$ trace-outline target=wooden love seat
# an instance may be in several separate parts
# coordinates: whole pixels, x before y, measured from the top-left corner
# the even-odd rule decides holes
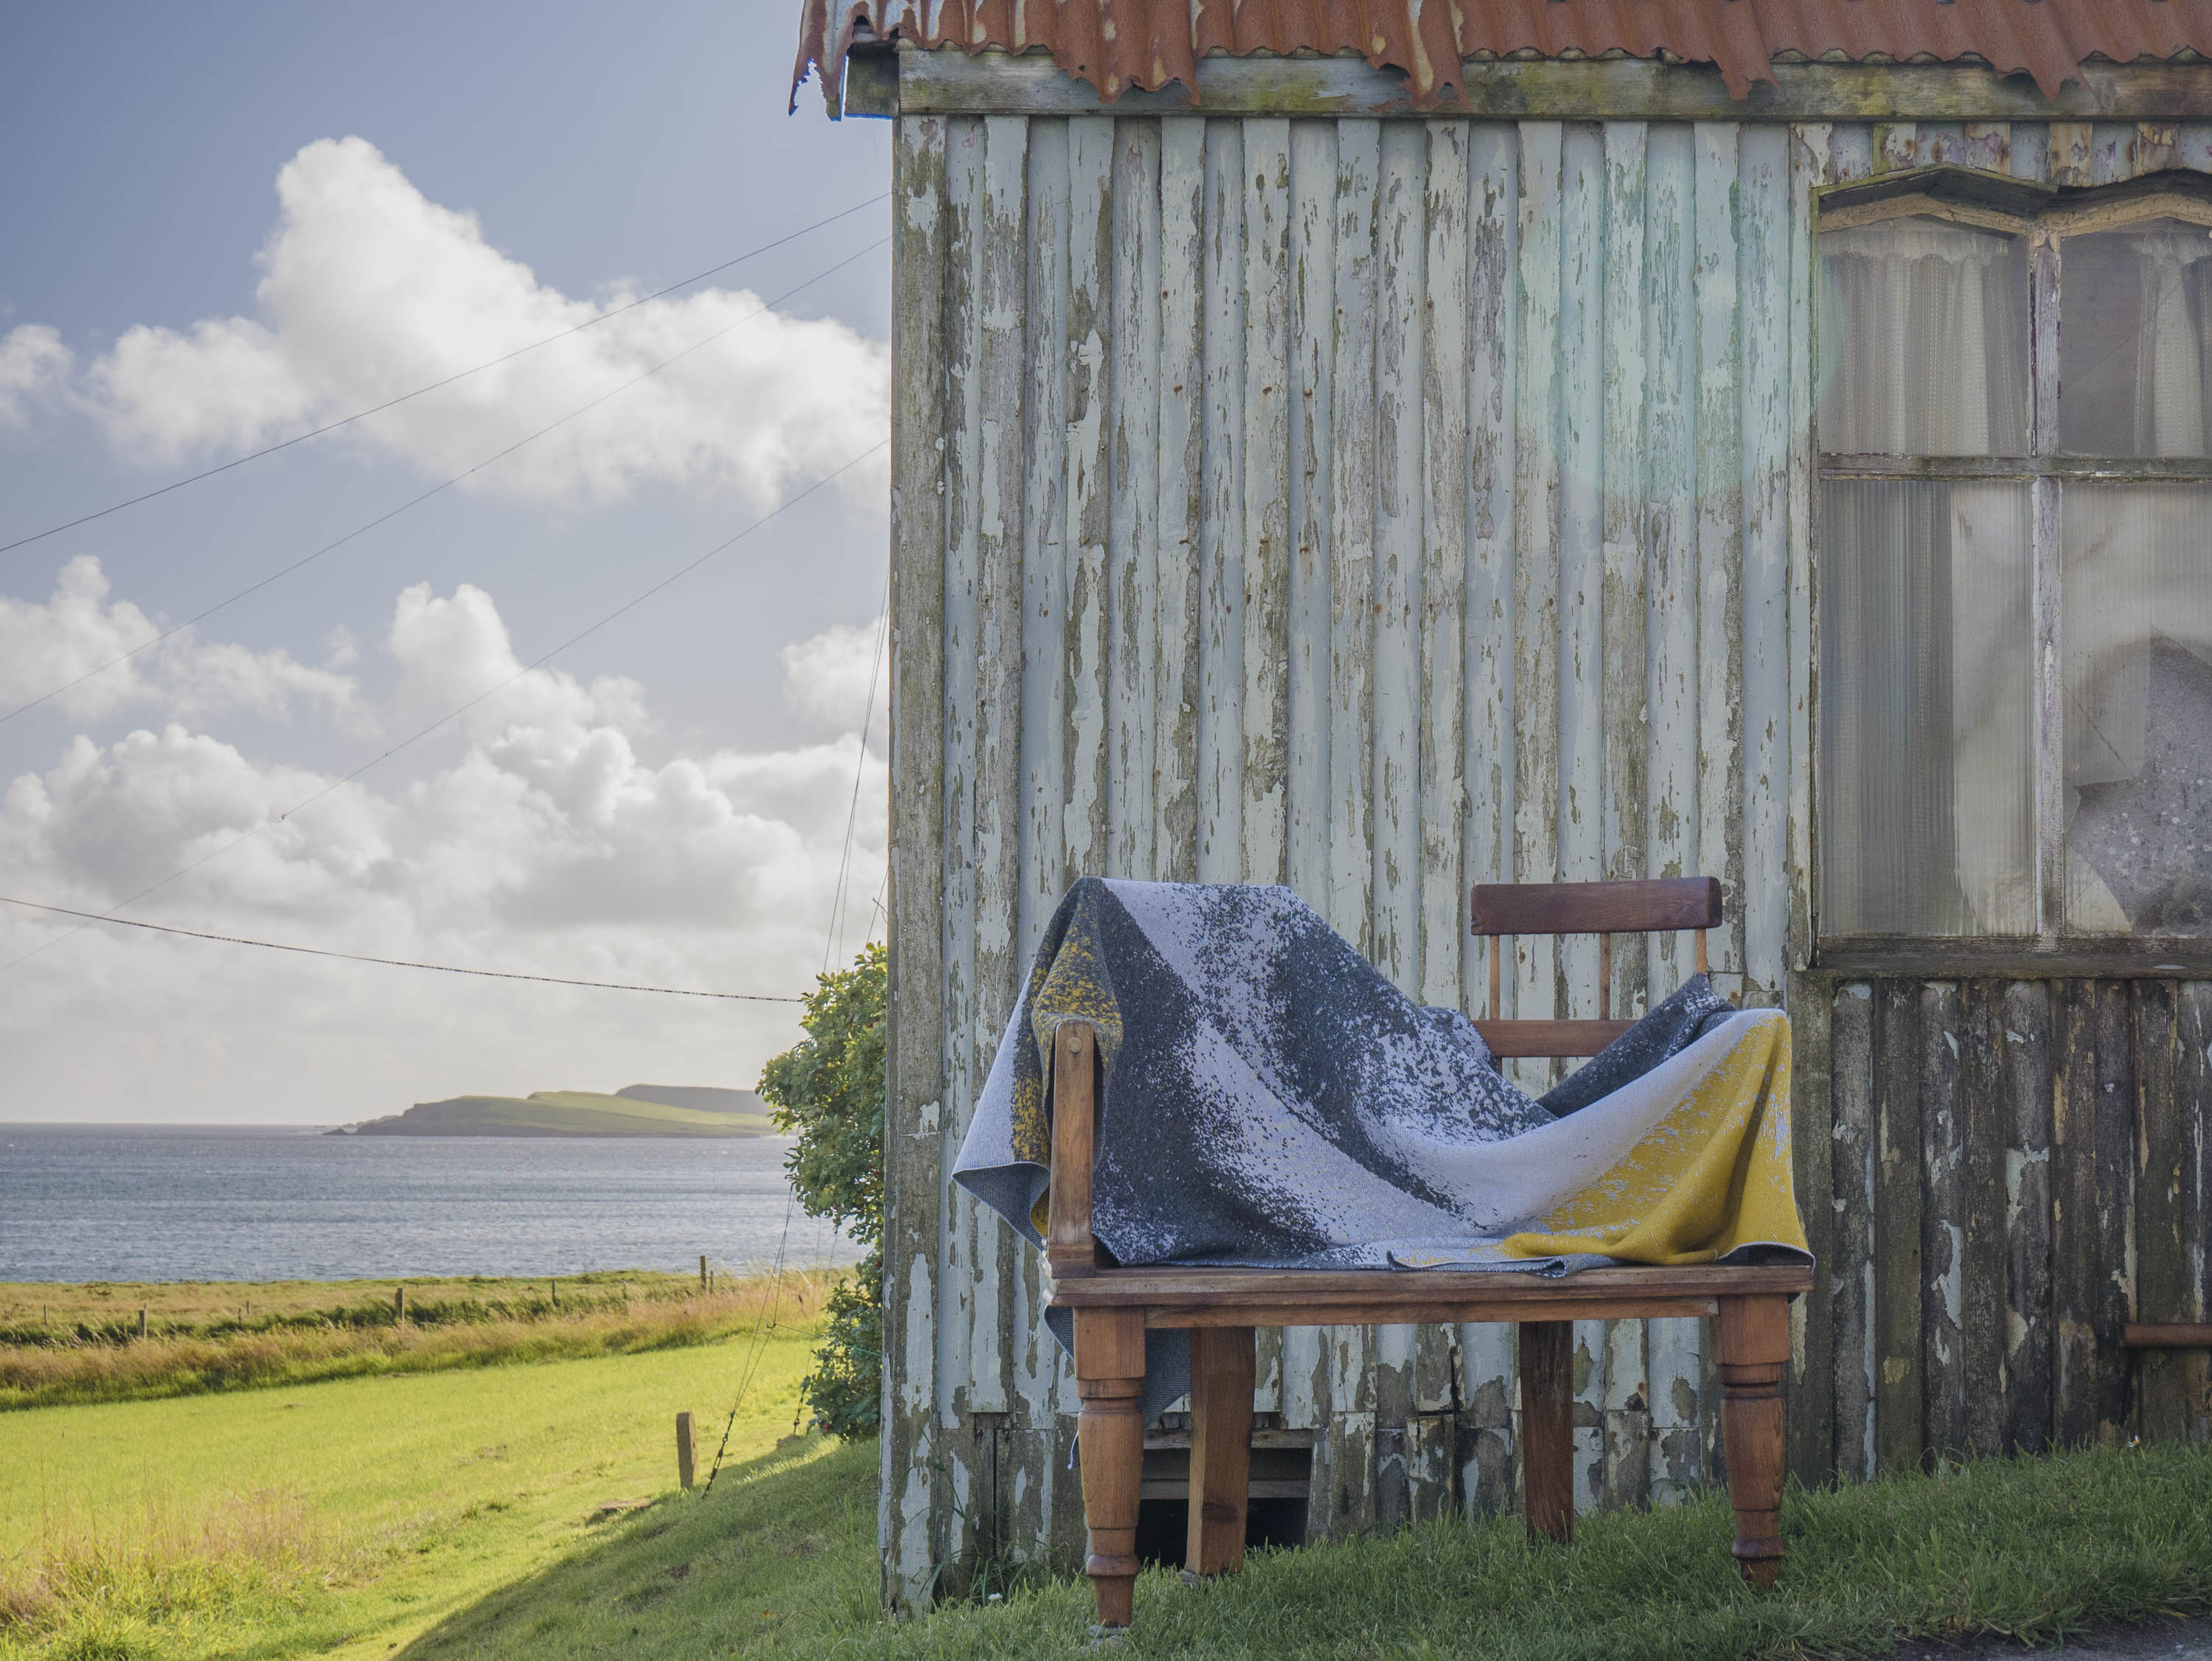
[[[1192,1367],[1188,1569],[1204,1575],[1241,1568],[1245,1537],[1257,1327],[1510,1321],[1517,1326],[1524,1512],[1530,1532],[1564,1543],[1572,1535],[1572,1322],[1629,1317],[1712,1317],[1716,1323],[1724,1458],[1738,1532],[1733,1551],[1747,1581],[1771,1586],[1784,1550],[1778,1527],[1785,1444],[1781,1379],[1790,1351],[1788,1300],[1812,1285],[1809,1265],[1601,1268],[1560,1278],[1517,1272],[1387,1270],[1358,1271],[1111,1266],[1092,1239],[1091,1215],[1097,1106],[1097,1037],[1086,1021],[1060,1025],[1053,1067],[1054,1122],[1047,1245],[1053,1306],[1073,1312],[1081,1482],[1098,1627],[1125,1628],[1131,1619],[1144,1433],[1140,1408],[1147,1327],[1190,1329]],[[1476,1024],[1499,1057],[1589,1056],[1632,1023],[1612,1020],[1605,991],[1597,1021],[1498,1021],[1499,938],[1523,933],[1598,933],[1607,968],[1613,933],[1695,929],[1698,969],[1705,967],[1705,930],[1722,920],[1719,883],[1694,878],[1644,882],[1477,887],[1473,896],[1474,932],[1491,938],[1490,1017]]]

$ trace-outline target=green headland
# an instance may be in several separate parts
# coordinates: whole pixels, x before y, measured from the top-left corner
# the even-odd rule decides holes
[[[413,1105],[404,1112],[335,1130],[337,1135],[432,1137],[636,1137],[723,1138],[759,1137],[774,1133],[763,1101],[751,1091],[701,1087],[633,1085],[614,1094],[577,1091],[539,1091],[521,1098],[491,1095],[466,1095]]]

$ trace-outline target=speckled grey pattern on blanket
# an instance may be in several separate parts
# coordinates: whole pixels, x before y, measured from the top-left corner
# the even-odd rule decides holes
[[[1685,985],[1606,1052],[1540,1100],[1505,1080],[1471,1021],[1456,1010],[1414,1004],[1285,888],[1146,883],[1082,879],[1058,907],[1006,1032],[957,1161],[953,1178],[1039,1245],[1035,1209],[1048,1182],[1048,1057],[1058,1022],[1079,1016],[1098,1026],[1104,1071],[1093,1203],[1094,1235],[1117,1263],[1382,1268],[1404,1260],[1565,1273],[1602,1257],[1513,1258],[1498,1243],[1519,1224],[1542,1213],[1557,1181],[1514,1159],[1506,1143],[1610,1094],[1677,1054],[1732,1014],[1701,976]],[[1180,1334],[1157,1333],[1148,1370],[1171,1400],[1188,1369],[1172,1352]]]

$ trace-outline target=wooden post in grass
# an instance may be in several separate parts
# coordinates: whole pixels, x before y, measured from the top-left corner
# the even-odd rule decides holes
[[[148,1310],[143,1306],[137,1313],[137,1335],[138,1338],[144,1339],[148,1335]]]
[[[700,1288],[702,1292],[708,1288],[708,1258],[706,1254],[701,1253],[699,1258],[699,1281]]]
[[[676,1416],[676,1434],[678,1472],[681,1488],[689,1491],[694,1485],[695,1463],[693,1415],[690,1411],[679,1411]]]
[[[551,1304],[557,1309],[559,1306],[557,1278],[549,1280],[550,1296]]]
[[[404,1285],[395,1288],[394,1302],[394,1317],[395,1324],[403,1323],[406,1320],[405,1291]]]

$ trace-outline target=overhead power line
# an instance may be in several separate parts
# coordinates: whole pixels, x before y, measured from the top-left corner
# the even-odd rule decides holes
[[[110,924],[207,941],[380,966],[433,971],[445,973],[604,990],[614,990],[714,999],[787,1003],[804,1003],[802,997],[665,987],[630,983],[612,983],[394,959],[204,931],[73,909],[0,894],[0,902],[40,912],[86,919],[88,924]]]
[[[581,323],[397,397],[149,491],[0,545],[2,555],[153,500],[343,427],[599,325],[637,307],[697,283],[882,203],[890,194],[887,191],[662,288],[609,310]]]
[[[309,807],[443,727],[686,576],[888,446],[886,437],[783,501],[774,509],[673,572],[491,687],[277,815],[125,899],[98,920],[119,920],[115,914],[161,888],[234,850]],[[82,924],[0,965],[1,975],[91,925]]]
[[[2,724],[40,706],[132,658],[323,557],[511,455],[779,306],[807,288],[884,246],[890,239],[883,238],[800,282],[782,294],[534,432],[318,549],[154,635],[134,647],[0,715]]]

